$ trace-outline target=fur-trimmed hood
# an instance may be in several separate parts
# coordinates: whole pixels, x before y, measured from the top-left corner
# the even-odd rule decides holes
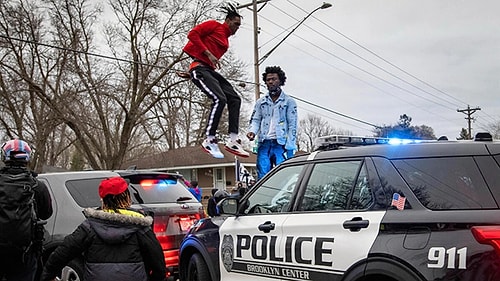
[[[153,220],[153,218],[149,216],[142,217],[126,215],[127,214],[105,212],[105,211],[92,208],[85,208],[83,212],[91,229],[103,240],[107,243],[113,244],[117,243],[121,243],[127,240],[133,234],[147,227],[151,227]]]
[[[127,214],[115,213],[107,212],[93,208],[87,208],[83,210],[85,217],[89,218],[91,217],[104,220],[112,221],[125,224],[132,224],[146,226],[151,226],[153,222],[153,218],[149,216],[140,217],[125,215]]]

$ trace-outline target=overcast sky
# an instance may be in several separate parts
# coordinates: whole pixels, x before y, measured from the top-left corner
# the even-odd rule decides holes
[[[500,15],[500,0],[335,0],[330,8],[317,11],[293,32],[261,65],[259,74],[269,65],[280,65],[286,72],[288,79],[284,88],[285,92],[309,102],[374,125],[392,125],[398,121],[400,115],[407,114],[413,118],[412,125],[427,125],[434,129],[436,137],[446,135],[450,138],[458,137],[460,130],[467,127],[466,115],[456,111],[461,109],[481,107],[473,116],[477,119],[473,126],[473,133],[485,130],[489,124],[500,121]],[[310,12],[322,5],[323,1],[271,0],[259,13],[259,44],[261,57],[279,42],[300,21]],[[249,64],[248,72],[253,78],[253,27],[251,10],[244,9],[242,27],[231,40],[231,48],[234,54]],[[336,128],[349,130],[355,135],[371,135],[373,127],[364,123],[354,121],[298,100],[299,113],[302,117],[309,113],[317,114],[326,119]]]

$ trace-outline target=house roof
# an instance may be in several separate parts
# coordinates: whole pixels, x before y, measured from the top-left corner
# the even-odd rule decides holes
[[[159,154],[152,155],[135,159],[123,164],[121,168],[126,168],[132,166],[136,166],[137,169],[170,169],[174,168],[178,169],[199,168],[213,167],[234,166],[235,160],[235,156],[224,149],[223,145],[219,144],[219,148],[224,155],[224,159],[218,159],[213,157],[202,149],[200,146],[193,146],[180,148],[166,151]],[[256,160],[256,155],[251,152],[249,158],[238,157],[239,161],[246,166],[255,166]]]

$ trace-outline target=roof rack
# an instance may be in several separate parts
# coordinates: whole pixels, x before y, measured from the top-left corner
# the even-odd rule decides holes
[[[337,149],[341,146],[351,147],[356,146],[370,145],[377,144],[388,144],[390,140],[389,138],[375,137],[354,136],[334,135],[319,137],[315,139],[315,150],[333,150]]]

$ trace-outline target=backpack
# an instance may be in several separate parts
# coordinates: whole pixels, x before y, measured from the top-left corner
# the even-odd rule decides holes
[[[37,219],[35,201],[35,189],[38,185],[38,181],[33,176],[30,171],[27,170],[17,174],[9,174],[4,170],[0,170],[0,246],[9,248],[20,249],[24,252],[30,248],[34,237]]]

